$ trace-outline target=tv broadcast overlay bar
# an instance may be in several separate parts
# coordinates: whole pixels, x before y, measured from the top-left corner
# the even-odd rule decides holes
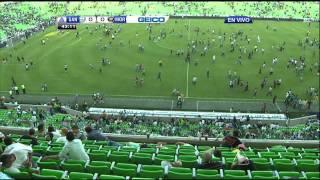
[[[76,24],[59,24],[58,27],[59,30],[76,30],[77,29]]]
[[[127,16],[127,23],[165,23],[169,20],[169,16]]]
[[[66,16],[66,19],[67,23],[74,23],[72,24],[80,23],[80,16]]]
[[[85,24],[104,23],[153,23],[165,23],[169,20],[169,16],[81,16],[83,17],[77,16],[64,16],[62,17],[58,17],[57,20],[57,24],[78,24],[82,23]]]
[[[249,17],[245,16],[228,16],[230,17],[226,17],[224,23],[253,23],[253,19]]]
[[[115,23],[127,23],[127,16],[113,16],[115,17],[111,17],[110,20],[113,20],[110,22]]]
[[[84,22],[82,23],[86,24],[90,24],[97,23],[97,17],[95,16],[85,16],[84,18]]]

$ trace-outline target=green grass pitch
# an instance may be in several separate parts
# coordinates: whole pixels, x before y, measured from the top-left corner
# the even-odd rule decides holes
[[[272,84],[274,79],[282,78],[282,85],[274,90],[274,94],[283,99],[285,94],[290,88],[298,95],[304,97],[307,87],[319,87],[319,78],[315,71],[310,72],[309,67],[319,60],[319,47],[311,47],[307,46],[305,50],[297,45],[299,40],[303,40],[306,36],[306,32],[310,29],[310,38],[319,40],[319,23],[312,23],[310,28],[306,22],[261,21],[257,20],[252,24],[224,24],[224,19],[186,19],[178,20],[170,19],[166,24],[158,25],[153,25],[152,35],[159,36],[161,28],[167,32],[167,38],[156,42],[149,40],[146,24],[121,24],[122,30],[114,40],[103,35],[103,28],[95,30],[97,24],[89,25],[88,31],[85,24],[77,26],[81,38],[75,38],[75,31],[67,31],[62,34],[57,33],[57,26],[48,27],[44,32],[37,33],[27,40],[25,45],[21,41],[12,48],[0,48],[0,91],[8,91],[11,86],[12,75],[19,85],[24,84],[29,93],[41,93],[41,84],[45,82],[49,85],[47,94],[61,93],[80,94],[91,94],[95,92],[100,92],[106,95],[155,96],[170,96],[173,89],[177,87],[186,97],[207,98],[243,98],[272,99],[266,96],[267,88],[260,90],[260,84],[264,76],[268,78],[268,86]],[[259,49],[264,48],[266,53],[256,52],[252,59],[248,60],[247,55],[243,57],[242,65],[236,64],[236,59],[240,54],[237,47],[234,53],[229,52],[230,48],[229,36],[232,32],[236,32],[241,29],[252,41],[248,45],[246,41],[238,42],[249,50],[253,49],[254,45],[258,45]],[[196,54],[192,54],[190,66],[185,61],[187,42],[194,40],[215,40],[215,44],[211,44],[207,56],[199,56],[205,45],[198,45]],[[298,58],[300,56],[306,57],[306,67],[302,81],[297,77],[294,68],[286,69],[287,63],[290,57]],[[235,71],[240,75],[241,79],[249,82],[249,92],[244,92],[243,87],[229,88],[227,77],[228,70]],[[135,64],[144,64],[146,74],[144,78],[144,84],[141,88],[135,85]],[[26,72],[24,63],[17,63],[17,56],[24,56],[26,62],[32,61],[34,65]],[[227,34],[224,47],[220,49],[218,38],[219,32]],[[112,63],[102,68],[102,74],[98,69],[102,67],[101,62],[102,57],[108,57]],[[180,57],[169,54],[171,50],[184,49],[185,55]],[[279,61],[274,67],[274,74],[269,77],[269,71],[274,57],[278,57]],[[277,46],[284,41],[286,42],[285,51],[281,52],[271,47]],[[258,75],[258,70],[265,60],[267,67]],[[146,51],[142,53],[138,51],[138,43],[142,43]],[[108,44],[112,41],[112,47],[105,50],[100,49],[104,44]],[[9,57],[10,53],[14,56],[5,63],[1,62],[4,57]],[[198,78],[197,84],[193,85],[191,81],[194,75]],[[253,97],[253,90],[256,86],[258,90],[257,97]],[[161,71],[162,81],[157,80],[157,73]],[[210,69],[210,78],[206,79],[206,69]],[[69,68],[68,72],[64,72],[64,64],[68,64]],[[188,23],[192,27],[189,33],[185,27]],[[212,54],[216,54],[216,62],[212,63]],[[195,27],[200,27],[199,35],[194,31]],[[163,60],[163,67],[159,67],[158,60]],[[41,45],[41,39],[46,39],[46,45]],[[261,43],[257,43],[258,34],[261,39]],[[199,61],[198,66],[193,65],[195,60]],[[225,56],[220,56],[223,49]],[[130,39],[132,46],[127,45]],[[123,41],[123,46],[120,46],[120,41]],[[89,64],[93,65],[94,69],[90,68]],[[213,35],[212,29],[216,30]],[[88,33],[91,29],[93,34]],[[270,28],[266,29],[268,23]],[[274,27],[278,31],[273,31]],[[170,33],[173,28],[174,32]]]

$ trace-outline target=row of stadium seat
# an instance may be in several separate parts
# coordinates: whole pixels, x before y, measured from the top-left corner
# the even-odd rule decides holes
[[[96,141],[84,140],[83,143],[90,157],[90,162],[68,160],[70,161],[48,160],[43,161],[41,157],[33,157],[33,160],[37,162],[38,167],[41,171],[40,175],[33,174],[34,178],[46,178],[43,176],[50,176],[55,174],[61,174],[56,178],[63,177],[71,179],[76,179],[80,177],[97,178],[101,179],[106,178],[125,178],[132,177],[132,179],[141,178],[152,178],[156,177],[167,178],[180,178],[189,179],[193,178],[198,179],[207,178],[211,179],[232,178],[236,179],[265,178],[277,179],[287,176],[291,176],[303,178],[319,177],[319,148],[287,148],[279,146],[275,146],[264,149],[258,149],[250,147],[241,153],[246,155],[249,159],[253,161],[255,170],[247,172],[231,170],[230,166],[234,159],[235,155],[231,148],[221,147],[217,147],[222,153],[222,159],[212,156],[213,160],[222,162],[225,166],[225,170],[208,170],[196,169],[197,165],[202,162],[200,156],[206,150],[210,149],[210,146],[185,146],[173,144],[165,144],[162,149],[157,148],[157,144],[147,144],[148,148],[132,147],[125,146],[127,142],[121,142],[122,147],[108,146],[106,141]],[[60,152],[64,145],[63,143],[52,142],[39,138],[40,144],[32,147],[34,152],[39,153],[43,156],[57,154]],[[161,161],[168,161],[172,162],[176,160],[181,160],[182,164],[181,168],[176,167],[169,170],[161,166]],[[11,134],[10,137],[16,138],[17,141],[28,144],[28,140],[20,139],[20,135]],[[11,176],[20,176],[17,174]]]
[[[179,168],[175,167],[170,169],[159,166],[145,165],[136,165],[119,163],[117,164],[105,162],[100,162],[96,161],[87,166],[83,171],[79,172],[79,171],[76,172],[72,169],[77,167],[71,165],[73,164],[65,165],[68,170],[40,169],[40,175],[33,174],[33,179],[84,179],[82,178],[89,179],[129,179],[130,176],[133,179],[157,178],[180,179],[280,179],[296,178],[303,179],[318,179],[320,174],[319,172],[308,172],[276,171],[258,171],[228,170],[211,170],[199,169]],[[9,174],[13,177],[17,179],[26,179],[29,175],[25,172],[17,174]]]

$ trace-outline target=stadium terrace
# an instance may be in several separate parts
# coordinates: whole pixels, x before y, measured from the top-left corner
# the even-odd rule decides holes
[[[319,145],[320,132],[319,93],[320,66],[319,61],[319,2],[314,1],[298,2],[273,2],[265,1],[249,2],[167,1],[155,2],[141,1],[127,2],[115,1],[97,2],[89,1],[75,2],[71,1],[21,2],[2,1],[0,7],[0,179],[94,179],[122,179],[126,180],[169,179],[319,179],[320,152]]]

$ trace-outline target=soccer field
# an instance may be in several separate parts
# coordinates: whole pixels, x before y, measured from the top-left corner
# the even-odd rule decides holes
[[[149,39],[149,33],[146,29],[146,24],[123,24],[121,32],[117,34],[114,41],[110,36],[105,36],[103,27],[96,29],[97,24],[89,25],[89,31],[84,24],[77,27],[80,34],[79,38],[76,38],[76,31],[67,31],[59,33],[56,26],[51,27],[42,32],[35,34],[24,43],[19,43],[12,48],[6,48],[0,49],[0,91],[8,91],[11,87],[11,76],[15,79],[18,85],[25,84],[28,93],[51,94],[91,94],[95,92],[100,92],[107,96],[112,95],[145,96],[157,96],[170,97],[173,89],[179,89],[186,97],[205,98],[229,98],[258,99],[273,99],[266,95],[268,87],[273,85],[273,80],[282,78],[282,85],[273,90],[273,95],[277,95],[281,99],[285,97],[286,92],[290,89],[300,97],[305,97],[307,87],[319,88],[319,78],[316,74],[316,68],[310,73],[309,68],[319,61],[319,46],[308,46],[304,49],[297,44],[299,40],[304,41],[307,32],[310,28],[309,40],[319,40],[319,23],[312,23],[310,27],[303,22],[261,21],[257,20],[252,24],[224,24],[224,19],[170,19],[166,24],[158,25],[152,25],[152,32],[151,37],[156,36],[155,41]],[[230,52],[230,33],[236,33],[240,30],[244,32],[243,41],[238,37],[237,44],[247,49],[247,54],[242,54],[242,64],[237,64],[236,61],[240,54],[238,45],[234,52]],[[300,56],[305,57],[306,67],[301,80],[296,74],[294,67],[286,68],[290,56],[298,60]],[[229,88],[228,71],[237,72],[241,80],[248,81],[249,91],[245,92],[243,87]],[[191,53],[191,63],[185,63],[187,44],[193,40],[204,40],[204,44],[197,44],[196,53]],[[135,71],[137,64],[143,64],[145,71],[145,77]],[[256,44],[260,50],[254,53],[252,59],[248,59],[248,52],[252,50]],[[140,87],[136,86],[136,76],[144,78],[144,84]],[[268,84],[263,90],[259,89],[264,76],[268,79]],[[208,53],[204,56],[200,55],[208,41],[212,44],[208,48]],[[101,59],[105,57],[112,61],[110,65],[102,66]],[[223,33],[227,34],[222,48],[220,48],[219,35],[223,37]],[[48,93],[41,92],[41,86],[45,81],[48,85]],[[161,30],[167,33],[166,39],[157,40]],[[34,62],[29,71],[25,71],[25,63]],[[281,53],[277,47],[285,42],[285,50]],[[265,60],[266,67],[260,75],[258,71]],[[175,55],[178,49],[184,49],[184,55],[180,56]],[[17,62],[17,56],[24,56],[25,62]],[[191,84],[193,75],[198,78],[196,85]],[[273,65],[271,60],[277,56],[279,60],[277,64]],[[143,44],[144,52],[138,51],[138,44]],[[258,89],[257,97],[253,96],[254,87]],[[162,68],[157,64],[160,59],[164,62]],[[269,75],[269,70],[272,66],[274,70],[273,75]],[[245,39],[246,34],[251,40],[249,45]],[[68,64],[68,71],[64,72],[64,64]],[[216,62],[212,62],[212,55],[216,55]],[[207,79],[206,70],[210,70],[210,75]],[[198,35],[194,29],[199,27],[200,31]],[[46,45],[41,44],[42,39],[46,39]],[[8,57],[8,62],[2,62],[4,57]],[[161,81],[156,78],[161,71]],[[259,34],[261,42],[256,42]],[[261,51],[261,47],[265,49],[264,55]],[[118,25],[113,25],[114,29],[118,29]],[[187,30],[186,26],[190,26],[191,31]],[[173,54],[169,53],[172,48]],[[195,65],[196,60],[200,63]],[[223,50],[225,55],[221,56]],[[123,45],[119,45],[122,40]],[[102,72],[98,71],[102,67]],[[107,45],[106,49],[102,48]]]

